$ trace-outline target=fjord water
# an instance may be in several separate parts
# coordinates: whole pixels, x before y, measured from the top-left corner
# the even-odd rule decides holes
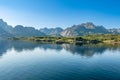
[[[42,44],[26,42],[15,41],[11,41],[1,40],[0,43],[0,80],[120,80],[120,50],[119,45],[115,45],[95,44],[83,45],[65,44],[58,44],[60,45],[54,44]]]

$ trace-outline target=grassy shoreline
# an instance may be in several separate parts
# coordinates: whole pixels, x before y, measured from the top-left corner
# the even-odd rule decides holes
[[[90,43],[94,44],[99,43],[114,44],[120,44],[120,35],[112,34],[101,34],[99,35],[89,35],[85,36],[73,37],[49,37],[51,36],[44,37],[46,36],[42,37],[13,37],[8,39],[11,40],[16,40],[29,41],[41,43],[50,43],[61,44],[65,43],[72,44],[90,44]]]

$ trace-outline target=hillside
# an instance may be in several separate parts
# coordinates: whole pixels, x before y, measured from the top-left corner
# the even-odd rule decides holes
[[[9,25],[1,19],[0,20],[0,37],[14,37],[12,36],[19,37],[24,37],[37,36],[44,36],[46,35],[33,27],[25,27],[21,25],[16,25],[18,26],[13,27]]]
[[[102,26],[97,26],[90,22],[87,23],[85,23],[78,25],[73,25],[73,26],[66,29],[60,34],[63,36],[80,36],[92,34],[106,34],[110,32],[105,28]]]

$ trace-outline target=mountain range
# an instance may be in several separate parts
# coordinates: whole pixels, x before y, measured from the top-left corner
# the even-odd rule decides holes
[[[40,33],[41,32],[49,36],[61,36],[60,33],[64,30],[62,28],[58,27],[56,28],[44,28],[40,29]]]
[[[90,22],[86,22],[88,23],[83,23],[79,25],[73,25],[73,26],[66,29],[60,34],[63,36],[81,36],[91,34],[106,34],[110,32],[102,26],[97,26]]]
[[[20,37],[24,37],[37,36],[45,36],[45,34],[36,29],[32,27],[25,27],[21,25],[16,25],[18,26],[13,27],[9,25],[1,19],[0,20],[0,37],[17,37],[15,36]]]
[[[13,27],[7,24],[7,22],[6,22],[1,19],[0,20],[0,37],[24,37],[39,36],[62,36],[66,37],[79,36],[87,35],[92,34],[120,34],[120,29],[114,29],[116,28],[112,29],[107,29],[103,26],[98,26],[94,24],[91,22],[83,23],[78,25],[74,25],[65,29],[60,28],[62,27],[52,28],[44,28],[38,29],[40,30],[33,28],[35,27],[27,27],[20,25],[16,25],[18,26]]]

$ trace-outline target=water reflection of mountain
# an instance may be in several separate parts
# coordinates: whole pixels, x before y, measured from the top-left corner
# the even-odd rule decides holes
[[[2,54],[3,54],[9,49],[13,48],[17,51],[19,52],[25,50],[31,50],[31,51],[38,47],[45,50],[50,49],[59,51],[63,49],[64,49],[69,52],[76,55],[76,54],[78,55],[85,56],[89,56],[89,57],[94,55],[95,54],[102,54],[105,50],[110,49],[108,50],[113,50],[120,49],[118,45],[110,45],[96,44],[92,45],[94,44],[84,45],[80,45],[66,44],[59,45],[57,44],[42,44],[27,42],[15,41],[1,40],[0,41],[0,56],[2,56]]]
[[[95,54],[95,53],[100,54],[102,54],[107,48],[103,46],[102,47],[95,45],[63,45],[63,46],[65,49],[73,54],[78,54],[82,56],[91,56]]]
[[[79,45],[75,45],[67,44],[63,44],[62,47],[66,50],[72,53],[72,54],[84,56],[90,57],[94,55],[95,54],[103,54],[106,50],[110,50],[115,51],[116,50],[120,50],[120,45],[114,44],[116,45],[110,44],[104,44],[100,43],[102,44],[93,44]]]
[[[4,54],[8,49],[14,48],[16,51],[20,52],[24,50],[31,50],[31,51],[38,47],[45,50],[50,49],[54,49],[58,51],[62,50],[62,46],[61,45],[53,44],[54,45],[48,44],[41,44],[28,42],[22,41],[16,41],[4,40],[0,40],[0,55],[1,57],[3,53]]]
[[[8,49],[10,48],[9,42],[8,42],[5,40],[0,40],[0,55],[1,57],[3,53],[4,54],[7,50]]]

